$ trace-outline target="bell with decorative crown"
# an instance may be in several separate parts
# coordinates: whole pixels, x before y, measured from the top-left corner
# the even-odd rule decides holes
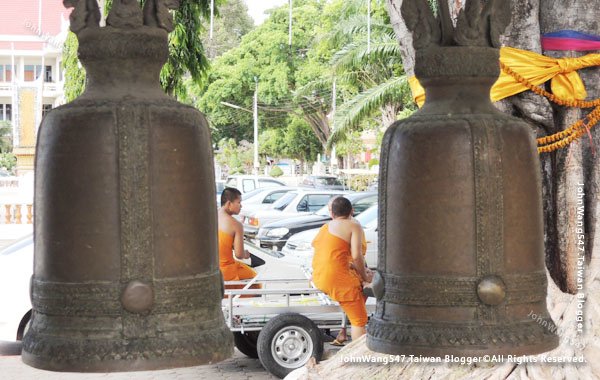
[[[499,74],[498,36],[510,20],[510,1],[487,1],[482,9],[479,1],[470,1],[458,18],[457,26],[453,29],[446,4],[439,9],[440,21],[435,19],[425,0],[405,1],[402,5],[402,13],[413,34],[416,57],[415,73],[427,92],[425,106],[409,118],[395,123],[387,130],[382,145],[379,194],[380,201],[379,264],[374,287],[378,301],[375,315],[368,324],[367,346],[374,351],[392,354],[440,355],[534,354],[550,350],[558,345],[555,327],[546,309],[547,276],[545,268],[540,169],[533,129],[526,123],[496,110],[489,98],[489,91]]]
[[[35,239],[34,272],[31,287],[33,311],[31,326],[24,338],[22,360],[33,367],[59,371],[98,372],[146,370],[214,363],[233,355],[233,338],[225,323],[221,308],[223,290],[218,261],[214,176],[210,133],[205,117],[191,107],[180,104],[162,91],[158,75],[168,55],[167,32],[173,26],[167,0],[146,0],[143,13],[137,1],[115,0],[106,27],[99,27],[100,14],[96,0],[76,1],[71,17],[71,28],[79,38],[79,56],[88,73],[85,93],[71,103],[53,110],[45,117],[39,130],[35,171]]]

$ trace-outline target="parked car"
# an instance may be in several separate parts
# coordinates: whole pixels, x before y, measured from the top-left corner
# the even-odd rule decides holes
[[[256,239],[261,248],[266,248],[276,250],[281,250],[289,238],[293,235],[302,231],[320,227],[331,219],[328,207],[325,206],[313,214],[288,218],[266,224],[259,228]],[[353,206],[355,217],[377,202],[377,193],[373,192],[361,192],[357,193],[345,194],[344,196],[349,199]]]
[[[278,186],[284,186],[286,184],[271,177],[262,176],[246,175],[232,175],[227,177],[225,184],[228,187],[233,187],[238,189],[242,194],[249,192],[258,188],[264,188]]]
[[[345,186],[341,180],[334,176],[326,175],[309,175],[301,182],[299,186],[303,187],[307,187],[317,189],[342,190],[346,190]]]
[[[248,193],[242,194],[242,208],[238,217],[239,220],[243,221],[245,217],[253,214],[259,210],[270,208],[274,203],[287,193],[298,189],[293,187],[279,186],[278,187],[260,188]],[[245,197],[246,194],[254,194],[250,197]]]
[[[308,266],[312,265],[312,258],[314,254],[314,250],[312,246],[312,242],[318,233],[319,228],[307,230],[294,235],[290,237],[281,252],[285,257],[288,262],[293,262],[299,265],[303,265]],[[367,242],[366,263],[371,268],[377,267],[378,251],[378,205],[373,205],[355,218],[360,222],[364,229]]]
[[[30,318],[31,305],[29,292],[30,280],[33,268],[33,253],[34,255],[33,235],[31,234],[0,251],[0,298],[2,302],[2,307],[0,307],[0,340],[5,341],[10,341],[21,340]]]
[[[244,219],[244,235],[249,238],[254,238],[258,231],[259,227],[269,223],[289,217],[309,214],[317,211],[327,204],[332,196],[345,194],[341,191],[323,190],[298,189],[287,193],[274,203],[271,208],[256,211],[255,213],[247,215]]]

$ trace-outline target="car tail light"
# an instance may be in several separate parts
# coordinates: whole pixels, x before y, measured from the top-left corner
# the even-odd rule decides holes
[[[252,226],[258,226],[259,224],[259,220],[256,218],[251,217],[249,218],[248,219],[248,224]]]

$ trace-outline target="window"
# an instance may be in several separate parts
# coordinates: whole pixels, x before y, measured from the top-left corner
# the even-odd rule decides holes
[[[44,75],[44,81],[47,82],[51,82],[53,81],[52,74],[52,66],[47,65],[45,66]]]
[[[315,181],[318,185],[325,186],[341,186],[342,184],[337,178],[329,177],[317,177],[316,176]]]
[[[6,65],[0,65],[0,81],[7,82],[11,82],[12,80],[12,74],[14,70],[13,71],[12,65],[8,64]]]
[[[53,104],[43,104],[42,113],[42,117],[43,117],[53,108],[52,105]]]
[[[373,195],[359,200],[354,203],[353,205],[354,211],[354,215],[358,215],[377,202],[377,195]]]
[[[271,204],[273,203],[283,196],[288,191],[278,191],[280,192],[276,192],[272,193],[265,197],[265,198],[262,203],[265,204]]]
[[[296,197],[299,194],[291,192],[288,192],[274,203],[273,204],[273,209],[276,209],[281,211],[285,209]]]
[[[4,107],[4,120],[12,121],[12,105],[10,104],[5,104]]]
[[[329,200],[329,199],[334,196],[330,194],[317,194],[313,195],[308,195],[308,211],[314,212],[320,209],[328,204]]]
[[[0,120],[4,120],[11,121],[12,117],[12,105],[10,104],[0,104]]]
[[[307,195],[299,202],[297,207],[297,211],[302,212],[313,212],[317,211],[322,208],[328,204],[329,200],[333,195],[329,194],[314,194],[312,195]]]
[[[243,178],[242,183],[243,192],[248,192],[253,190],[256,188],[255,183],[253,179],[244,179]]]
[[[24,81],[33,81],[37,79],[41,75],[42,67],[41,65],[25,65],[24,68]]]

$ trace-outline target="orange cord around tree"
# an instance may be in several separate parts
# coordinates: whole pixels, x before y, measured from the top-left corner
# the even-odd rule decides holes
[[[501,68],[519,82],[537,94],[545,97],[556,104],[563,106],[583,108],[590,108],[595,107],[595,109],[582,119],[574,123],[563,131],[537,139],[538,147],[538,153],[551,152],[560,148],[563,148],[586,133],[600,121],[600,99],[596,99],[591,101],[560,99],[553,94],[531,83],[526,79],[501,62],[500,63]]]

